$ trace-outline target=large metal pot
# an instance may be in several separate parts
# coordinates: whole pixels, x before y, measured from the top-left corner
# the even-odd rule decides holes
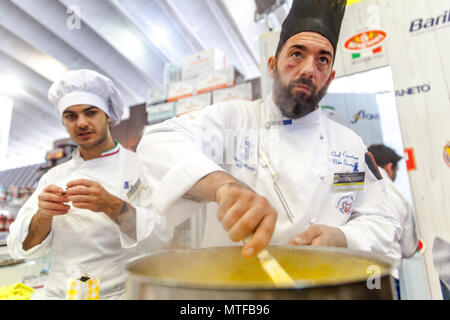
[[[241,247],[220,247],[186,250],[163,251],[135,258],[126,263],[127,283],[127,299],[181,300],[236,299],[251,300],[256,299],[393,299],[394,295],[392,279],[390,275],[391,264],[388,259],[372,253],[341,248],[299,246],[268,246],[268,250],[280,263],[293,279],[300,280],[295,288],[278,288],[273,285],[262,269],[256,258],[246,259],[241,256]]]

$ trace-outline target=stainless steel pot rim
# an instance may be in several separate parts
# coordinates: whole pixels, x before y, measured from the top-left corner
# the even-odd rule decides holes
[[[201,284],[197,284],[175,280],[162,279],[154,277],[136,274],[128,270],[133,263],[144,258],[164,253],[184,253],[189,252],[228,249],[233,246],[224,246],[222,247],[211,247],[191,249],[159,250],[149,254],[145,254],[137,256],[129,260],[125,266],[127,277],[145,283],[158,286],[176,288],[203,290],[208,290],[231,291],[241,290],[258,292],[271,291],[285,291],[302,289],[325,288],[330,288],[339,286],[344,284],[348,285],[360,283],[363,279],[348,280],[334,281],[329,283],[325,282],[319,284],[309,285],[298,285],[293,288],[289,287],[282,287],[260,286],[256,287],[246,286],[224,286]],[[356,257],[368,259],[380,264],[384,264],[386,268],[380,275],[381,278],[389,275],[393,265],[393,261],[389,258],[377,253],[353,249],[332,247],[306,246],[278,246],[272,245],[267,247],[268,251],[271,248],[278,248],[291,251],[324,251],[338,253],[351,256],[356,254]]]

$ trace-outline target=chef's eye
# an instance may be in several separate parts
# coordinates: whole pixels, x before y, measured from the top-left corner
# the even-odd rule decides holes
[[[328,64],[329,60],[327,57],[320,57],[318,60],[320,64]]]
[[[75,119],[75,115],[73,114],[68,113],[66,114],[62,117],[66,120],[73,120]]]
[[[86,112],[86,115],[89,116],[94,116],[97,112],[97,110],[90,110]]]
[[[294,59],[298,59],[302,58],[302,54],[299,52],[297,51],[293,53],[292,56]]]

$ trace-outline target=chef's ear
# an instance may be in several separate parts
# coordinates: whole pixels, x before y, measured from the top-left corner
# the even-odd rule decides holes
[[[334,70],[332,70],[330,76],[328,80],[327,86],[329,86],[335,77],[336,71]]]
[[[384,168],[390,178],[393,180],[394,175],[395,171],[395,168],[392,162],[387,163],[384,167]]]
[[[112,127],[111,120],[110,116],[109,116],[105,113],[108,125],[109,130],[111,130]]]
[[[275,56],[270,56],[268,60],[268,72],[270,77],[273,78],[276,67],[277,60]]]

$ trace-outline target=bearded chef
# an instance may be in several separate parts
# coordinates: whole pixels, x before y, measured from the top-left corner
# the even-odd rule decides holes
[[[276,54],[268,59],[269,72],[274,81],[272,93],[264,99],[252,102],[236,101],[216,104],[153,126],[143,138],[136,150],[149,184],[155,188],[154,199],[155,209],[162,214],[183,198],[199,199],[199,205],[208,205],[203,238],[203,246],[235,244],[251,235],[251,240],[244,245],[242,253],[245,257],[252,257],[269,244],[284,245],[288,244],[345,247],[388,254],[399,226],[386,205],[385,186],[377,167],[361,138],[349,129],[334,122],[324,115],[318,105],[335,75],[332,69],[341,24],[346,4],[346,0],[294,0],[291,10],[283,24]],[[185,210],[165,214],[169,225],[176,225],[193,215],[192,211]]]
[[[72,155],[72,159],[51,169],[41,178],[35,191],[19,211],[17,218],[11,226],[7,243],[10,254],[15,258],[38,258],[52,250],[51,268],[45,290],[47,299],[72,299],[74,288],[67,288],[70,279],[96,279],[99,299],[115,299],[123,297],[125,290],[124,263],[144,250],[159,249],[168,239],[162,229],[164,219],[154,214],[148,201],[149,188],[141,177],[141,172],[136,154],[124,148],[111,137],[110,126],[115,126],[120,122],[124,106],[121,96],[110,79],[94,71],[88,70],[68,71],[62,78],[51,86],[48,93],[49,100],[54,106],[72,140],[78,144]],[[136,217],[142,216],[146,223],[145,230],[136,228]],[[146,238],[147,242],[135,242],[138,237]]]

